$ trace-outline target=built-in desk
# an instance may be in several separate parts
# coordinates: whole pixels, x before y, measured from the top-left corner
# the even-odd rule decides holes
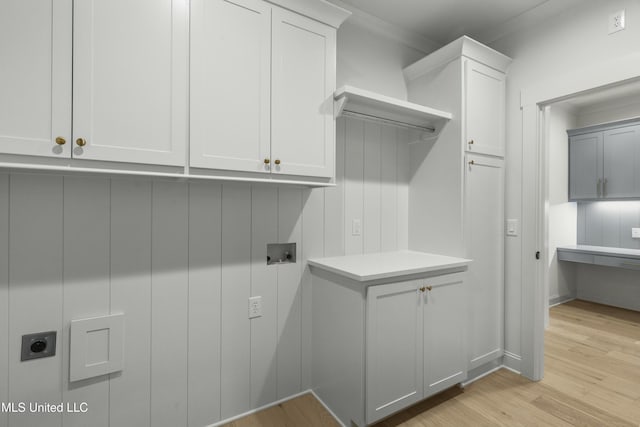
[[[640,250],[634,249],[619,248],[583,245],[571,245],[557,248],[558,260],[565,261],[614,267],[630,269],[636,270],[640,270]]]

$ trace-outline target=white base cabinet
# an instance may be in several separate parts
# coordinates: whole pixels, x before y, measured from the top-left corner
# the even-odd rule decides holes
[[[465,343],[464,330],[466,319],[464,282],[462,273],[457,273],[404,282],[368,287],[366,298],[366,401],[367,423],[372,423],[466,379]]]
[[[312,264],[313,282],[312,311],[313,361],[312,374],[313,390],[320,398],[345,425],[363,426],[371,424],[428,397],[465,380],[467,375],[466,350],[466,319],[468,300],[465,282],[467,266],[435,270],[427,273],[390,277],[364,282],[323,270]]]

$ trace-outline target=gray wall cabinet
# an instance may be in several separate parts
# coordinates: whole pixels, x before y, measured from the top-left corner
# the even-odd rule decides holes
[[[569,200],[640,199],[640,119],[630,120],[568,131],[569,139]]]

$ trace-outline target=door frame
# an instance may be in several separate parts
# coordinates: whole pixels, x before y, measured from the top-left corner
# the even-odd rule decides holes
[[[521,90],[522,134],[522,209],[521,214],[522,228],[521,254],[522,266],[520,273],[521,295],[521,374],[534,381],[542,380],[544,373],[544,334],[546,310],[548,303],[545,299],[547,279],[544,272],[546,254],[536,260],[536,251],[545,254],[548,246],[548,214],[547,210],[548,200],[547,182],[548,178],[548,139],[549,106],[556,102],[592,92],[640,80],[640,53],[596,63],[562,75],[556,76],[533,87]]]

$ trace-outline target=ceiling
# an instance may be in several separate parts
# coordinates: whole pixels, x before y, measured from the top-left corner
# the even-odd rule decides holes
[[[584,0],[328,0],[352,10],[356,14],[360,12],[374,17],[409,32],[417,34],[442,46],[463,35],[468,35],[486,44],[494,40],[500,35],[496,32],[510,22],[519,20],[531,24],[531,20],[541,21]]]

